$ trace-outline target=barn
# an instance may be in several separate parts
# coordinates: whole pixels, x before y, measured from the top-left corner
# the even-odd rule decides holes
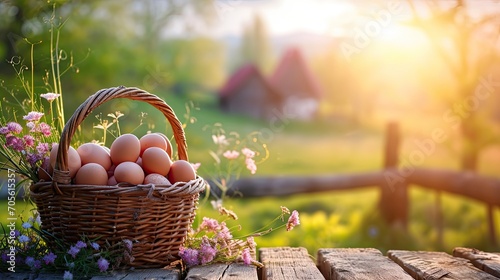
[[[294,118],[305,120],[313,119],[317,116],[319,109],[319,104],[322,98],[322,93],[319,84],[308,67],[300,51],[296,47],[286,51],[271,77],[267,78],[263,75],[255,65],[251,64],[244,65],[231,75],[219,92],[221,110],[231,113],[241,114],[256,118],[269,119],[278,113],[286,110],[288,117],[292,112]]]

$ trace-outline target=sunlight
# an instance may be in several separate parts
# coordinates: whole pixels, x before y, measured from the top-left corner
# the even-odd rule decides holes
[[[421,31],[409,26],[402,25],[398,24],[391,24],[383,29],[380,34],[380,40],[385,44],[393,46],[398,48],[402,48],[409,51],[413,51],[427,47],[428,42],[426,37]]]

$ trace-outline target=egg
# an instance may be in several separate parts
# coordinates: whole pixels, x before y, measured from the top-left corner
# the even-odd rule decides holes
[[[135,185],[142,184],[144,180],[144,171],[139,165],[134,162],[130,162],[126,161],[128,162],[123,162],[116,166],[114,173],[114,177],[117,183],[126,182]]]
[[[110,155],[112,162],[116,165],[126,161],[135,162],[138,158],[140,154],[140,141],[135,135],[131,134],[123,134],[114,140],[110,148]]]
[[[153,173],[147,175],[144,180],[144,184],[166,185],[171,185],[170,181],[164,176],[159,174]]]
[[[51,181],[52,179],[52,175],[53,171],[50,165],[50,164],[49,160],[45,159],[44,159],[42,164],[38,169],[38,178],[41,180],[47,181]]]
[[[140,138],[141,150],[141,154],[140,152],[141,156],[145,150],[151,147],[158,147],[166,151],[167,149],[167,143],[164,137],[156,133],[150,133],[152,134],[147,134]]]
[[[81,166],[81,161],[80,157],[78,153],[74,148],[70,146],[67,151],[68,155],[68,168],[70,173],[70,177],[74,179],[74,177]],[[55,167],[56,160],[58,151],[58,145],[60,144],[54,144],[51,151],[50,156],[50,164],[52,169],[56,168]]]
[[[76,185],[107,185],[108,181],[108,177],[107,172],[100,164],[96,163],[87,163],[80,168],[77,173],[74,180]]]
[[[101,165],[105,170],[109,170],[112,164],[110,156],[108,152],[101,146],[97,144],[93,143],[86,143],[78,147],[77,151],[81,159],[82,165],[89,163],[96,163]]]
[[[167,153],[170,157],[171,159],[173,155],[173,150],[172,145],[170,141],[166,135],[162,133],[154,133],[157,134],[163,137],[167,144],[167,148],[166,149]]]
[[[145,150],[142,156],[142,167],[146,174],[156,173],[164,176],[168,174],[172,162],[169,156],[166,151],[161,148],[156,147],[152,147]]]
[[[174,162],[173,162],[170,168],[170,170],[167,177],[168,179],[171,183],[182,182],[188,182],[192,180],[196,179],[196,173],[192,165],[188,162],[184,160],[178,160]]]
[[[113,186],[117,184],[117,182],[114,176],[111,176],[108,180],[107,185],[109,186]]]

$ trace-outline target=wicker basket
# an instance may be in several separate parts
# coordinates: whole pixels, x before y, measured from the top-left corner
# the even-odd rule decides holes
[[[67,244],[73,244],[85,236],[90,239],[98,238],[97,242],[115,244],[127,239],[133,241],[133,261],[126,264],[133,267],[162,267],[178,259],[179,248],[183,243],[194,219],[198,201],[199,193],[205,189],[205,182],[200,176],[189,182],[179,182],[172,185],[146,185],[106,186],[72,185],[69,175],[67,153],[72,137],[80,123],[97,107],[107,101],[117,98],[124,98],[146,102],[162,112],[172,127],[179,159],[188,160],[185,135],[181,124],[170,106],[158,97],[138,88],[115,87],[98,91],[79,106],[64,128],[60,139],[58,153],[52,182],[39,182],[30,186],[31,196],[35,203],[41,216],[42,228],[50,234],[48,240],[49,244],[55,245],[56,240],[61,240]]]

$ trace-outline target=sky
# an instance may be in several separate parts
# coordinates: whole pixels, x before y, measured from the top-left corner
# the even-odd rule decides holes
[[[269,34],[275,36],[300,32],[304,32],[325,35],[341,36],[348,32],[352,32],[351,28],[345,28],[346,24],[363,26],[367,21],[374,20],[390,22],[392,27],[396,23],[403,22],[411,17],[411,11],[407,0],[382,0],[378,1],[368,0],[216,0],[214,6],[216,13],[216,17],[213,24],[200,27],[201,32],[216,37],[232,35],[240,35],[244,26],[249,24],[257,13],[261,16],[267,25]],[[468,0],[473,13],[480,13],[495,10],[500,10],[500,0]],[[455,1],[443,0],[439,3],[445,5]],[[417,5],[430,1],[418,1],[414,1]]]

